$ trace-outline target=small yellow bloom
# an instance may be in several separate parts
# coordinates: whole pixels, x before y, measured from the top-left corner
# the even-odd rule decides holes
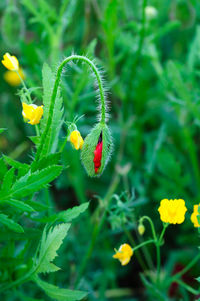
[[[19,68],[18,73],[19,71],[19,75],[14,71],[10,71],[10,70],[5,72],[4,74],[4,78],[6,82],[12,86],[19,86],[21,84],[21,80],[19,76],[20,75],[23,81],[25,78],[25,76],[23,71],[22,68]]]
[[[39,123],[42,117],[43,113],[43,106],[38,106],[34,104],[31,104],[29,105],[25,103],[22,103],[23,109],[22,114],[26,122],[27,122],[32,125],[35,125]]]
[[[84,141],[79,131],[77,130],[75,130],[71,132],[70,137],[70,139],[69,137],[71,143],[72,143],[76,150],[81,149],[82,149],[82,148]]]
[[[200,204],[198,205],[194,205],[193,210],[193,212],[191,216],[191,220],[194,225],[194,227],[200,227],[200,225],[197,219],[197,215],[199,215],[198,211],[198,207],[200,206]]]
[[[11,56],[9,53],[6,53],[3,57],[2,64],[9,70],[14,71],[18,71],[19,67],[19,63],[16,57],[15,56]]]
[[[160,218],[162,222],[173,224],[180,224],[184,222],[185,216],[187,209],[185,205],[185,201],[182,199],[175,199],[173,200],[163,199],[160,204],[160,206],[158,210],[160,214]]]
[[[121,265],[127,265],[129,262],[133,254],[133,251],[130,245],[128,244],[125,244],[121,245],[119,249],[116,253],[116,254],[113,255],[113,258],[118,259],[121,263]]]

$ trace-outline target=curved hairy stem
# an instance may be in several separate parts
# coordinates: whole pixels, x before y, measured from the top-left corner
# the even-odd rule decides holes
[[[54,107],[57,94],[60,83],[62,73],[64,66],[70,62],[71,61],[82,61],[88,64],[92,70],[96,78],[99,90],[99,94],[101,103],[101,118],[100,122],[104,124],[105,124],[106,120],[106,102],[104,92],[102,79],[98,70],[94,63],[86,57],[78,55],[72,55],[63,60],[63,61],[58,68],[51,98],[51,100],[47,122],[45,129],[41,137],[40,145],[39,146],[36,154],[35,161],[38,161],[42,155],[43,156],[47,151],[48,153],[49,144],[49,140],[48,138],[50,134],[51,130],[51,125],[53,117]]]

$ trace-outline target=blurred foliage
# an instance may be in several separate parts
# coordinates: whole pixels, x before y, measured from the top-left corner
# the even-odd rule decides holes
[[[200,203],[200,164],[199,160],[200,94],[200,2],[196,0],[142,0],[78,0],[18,0],[2,0],[0,4],[1,26],[0,50],[2,55],[7,51],[17,56],[26,76],[26,82],[29,87],[38,87],[32,91],[32,96],[42,101],[42,66],[45,61],[55,71],[60,60],[72,53],[85,54],[90,58],[96,57],[96,61],[105,71],[105,77],[110,105],[110,125],[114,140],[114,150],[112,159],[101,178],[89,179],[80,163],[79,154],[67,145],[62,155],[62,164],[66,167],[47,192],[42,190],[39,194],[41,206],[49,205],[58,211],[72,207],[90,200],[90,206],[87,212],[74,223],[59,254],[58,265],[64,269],[48,276],[52,283],[61,286],[67,283],[73,289],[84,256],[91,241],[93,229],[104,219],[87,267],[82,274],[78,289],[89,291],[88,300],[155,300],[154,289],[143,276],[143,281],[138,280],[141,267],[136,257],[127,267],[122,267],[112,259],[113,249],[128,239],[124,227],[137,239],[137,222],[142,215],[147,214],[151,216],[158,230],[162,228],[157,210],[161,198],[185,198],[188,209],[186,221],[183,225],[169,228],[165,238],[166,242],[162,258],[163,268],[170,278],[176,264],[185,265],[198,252],[199,238],[189,219],[193,204]],[[16,88],[9,86],[4,80],[3,75],[6,69],[0,65],[1,75],[0,128],[7,128],[0,136],[0,148],[2,153],[27,164],[32,154],[32,143],[28,137],[34,135],[34,129],[29,125],[24,123],[21,114],[21,105]],[[79,129],[84,138],[96,122],[95,93],[93,87],[94,82],[86,65],[72,64],[65,70],[62,80],[61,92],[63,99],[65,120],[72,122],[74,117],[84,115],[79,121]],[[4,300],[46,300],[44,295],[30,282],[13,292],[8,292]],[[13,259],[23,247],[19,240],[10,246],[4,230],[0,236],[2,246],[1,259],[8,252]],[[171,300],[192,300],[190,294],[182,288],[178,288]],[[197,265],[190,273],[194,287],[199,287],[193,279],[200,275]],[[153,16],[146,13],[144,8],[148,5],[155,7],[157,14]],[[66,135],[66,129],[63,125],[59,136],[64,139]],[[148,247],[151,257],[154,258],[154,248]],[[169,297],[161,295],[156,300],[168,300]],[[24,269],[22,264],[15,273],[20,273]],[[36,245],[37,239],[33,238],[32,245]],[[109,209],[103,212],[109,201]],[[5,173],[2,167],[0,173]],[[29,222],[30,230],[33,225]],[[145,235],[149,235],[147,229]]]

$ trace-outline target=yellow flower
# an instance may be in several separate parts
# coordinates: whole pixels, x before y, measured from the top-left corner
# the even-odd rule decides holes
[[[79,131],[77,130],[73,130],[75,131],[72,131],[69,138],[71,143],[72,143],[76,150],[81,149],[82,149],[82,148],[84,141]]]
[[[15,56],[11,56],[9,53],[6,53],[3,57],[2,64],[9,70],[14,71],[18,71],[19,67],[19,63],[16,57]]]
[[[43,106],[38,106],[34,104],[31,104],[29,105],[25,103],[22,103],[23,109],[22,114],[26,122],[27,122],[32,125],[35,125],[39,123],[41,118],[42,118],[43,112]]]
[[[18,74],[14,71],[10,71],[10,70],[5,72],[4,74],[4,78],[6,82],[12,86],[17,86],[21,84],[21,81],[19,76],[20,74],[21,77],[23,81],[25,78],[24,72],[23,72],[22,68],[19,68],[18,73],[19,71],[19,75]]]
[[[182,199],[175,199],[173,200],[163,199],[160,204],[160,206],[158,210],[160,214],[160,218],[163,222],[173,224],[180,224],[184,222],[185,216],[187,209],[185,205],[185,201]]]
[[[121,265],[127,265],[129,262],[133,254],[133,251],[130,245],[128,244],[125,244],[121,245],[119,249],[116,253],[116,254],[113,255],[113,258],[118,259],[121,263]]]
[[[194,225],[194,227],[200,227],[200,225],[197,219],[197,215],[199,215],[198,211],[198,207],[200,206],[200,204],[198,205],[194,205],[193,210],[193,212],[191,216],[191,220]]]

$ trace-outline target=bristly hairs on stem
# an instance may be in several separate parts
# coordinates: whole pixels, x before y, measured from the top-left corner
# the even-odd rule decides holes
[[[94,60],[91,60],[85,56],[82,56],[73,54],[62,61],[59,65],[56,72],[56,77],[51,97],[51,101],[49,111],[49,113],[46,125],[41,137],[40,143],[35,157],[35,162],[37,161],[48,152],[49,148],[49,139],[51,131],[51,125],[53,117],[55,101],[58,91],[60,84],[61,76],[64,70],[64,67],[69,63],[75,61],[80,61],[88,64],[92,72],[92,76],[95,77],[95,84],[97,91],[97,100],[99,104],[97,108],[99,112],[98,119],[101,124],[106,124],[108,117],[108,110],[106,98],[106,90],[104,87],[104,82],[102,72],[97,68]],[[34,162],[33,167],[34,169]]]

